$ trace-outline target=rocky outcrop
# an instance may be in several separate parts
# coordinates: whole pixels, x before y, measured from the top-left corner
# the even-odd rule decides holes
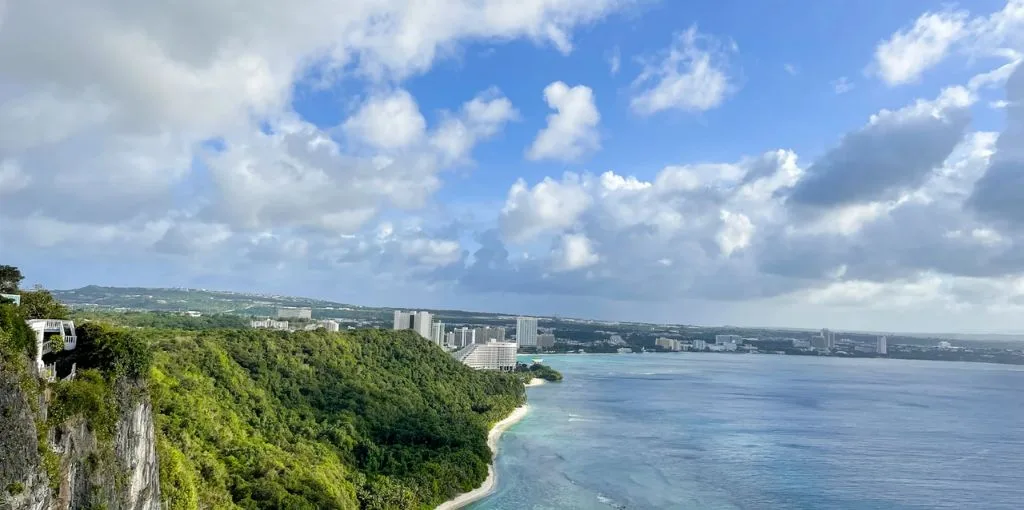
[[[99,441],[84,417],[78,417],[51,430],[42,439],[37,429],[46,415],[46,398],[42,395],[29,395],[19,384],[16,375],[0,367],[0,488],[0,510],[59,510],[93,508],[106,508],[112,510],[158,510],[160,501],[159,476],[151,408],[148,398],[138,385],[132,385],[134,397],[124,399],[113,439]],[[38,398],[40,405],[32,405],[32,398]],[[51,480],[49,473],[56,473],[57,480]],[[44,443],[43,447],[38,446],[41,438]]]
[[[125,499],[123,508],[130,510],[142,510],[159,508],[160,495],[159,486],[159,466],[156,453],[152,407],[147,398],[130,407],[129,412],[123,414],[118,424],[115,440],[115,455],[127,471],[127,485],[123,491]]]

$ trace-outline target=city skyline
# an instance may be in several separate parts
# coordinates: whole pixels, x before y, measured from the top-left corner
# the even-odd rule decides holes
[[[353,6],[315,0],[301,12],[274,2],[244,18],[216,3],[189,2],[184,10],[149,2],[127,17],[105,2],[77,5],[68,14],[81,22],[64,26],[40,3],[20,2],[0,20],[0,120],[0,241],[6,260],[49,289],[95,285],[204,287],[312,296],[372,306],[504,310],[520,315],[562,315],[624,321],[897,331],[1024,332],[1024,187],[1019,183],[1024,156],[1024,0],[786,3],[633,1],[445,2],[426,14],[399,2],[358,2]],[[108,44],[90,44],[97,34],[109,34]]]

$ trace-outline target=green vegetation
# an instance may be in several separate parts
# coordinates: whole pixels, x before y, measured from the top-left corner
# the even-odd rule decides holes
[[[527,369],[527,373],[529,373],[531,378],[535,377],[552,382],[557,382],[561,381],[563,377],[562,374],[549,366],[537,363],[530,365]]]
[[[67,319],[69,316],[69,310],[48,291],[37,285],[32,291],[20,291],[21,301],[20,311],[29,319]]]
[[[524,390],[517,376],[471,370],[411,332],[361,330],[348,333],[307,332],[290,334],[257,330],[186,331],[146,330],[156,351],[151,378],[163,496],[172,508],[356,508],[383,509],[430,508],[483,482],[491,456],[485,440],[489,427],[524,401]]]
[[[0,265],[0,293],[6,293],[10,294],[16,292],[24,278],[21,272],[17,267],[8,265]]]
[[[249,327],[248,319],[239,315],[221,314],[205,315],[198,317],[191,317],[177,312],[141,311],[122,312],[100,311],[77,311],[72,314],[72,318],[79,322],[86,320],[98,321],[133,328],[150,328],[177,329],[195,331],[213,329],[240,329]]]
[[[24,485],[20,482],[13,482],[8,484],[6,488],[7,493],[12,496],[16,496],[20,494],[25,490]]]
[[[147,389],[152,400],[163,500],[174,509],[223,508],[306,508],[427,509],[481,484],[492,456],[486,442],[488,428],[526,400],[521,375],[471,370],[412,332],[359,330],[343,333],[312,332],[288,333],[248,329],[242,317],[227,315],[184,316],[174,312],[143,313],[75,312],[78,348],[46,355],[62,374],[77,366],[76,378],[48,384],[34,376],[30,360],[35,348],[34,334],[23,322],[28,318],[66,318],[69,312],[48,291],[40,288],[21,293],[23,307],[0,303],[0,360],[5,370],[17,365],[32,403],[47,385],[51,395],[47,420],[37,420],[41,461],[55,482],[62,460],[45,445],[50,430],[81,419],[101,442],[94,464],[105,464],[124,405]],[[218,309],[227,309],[238,297],[227,293],[216,296]],[[20,275],[0,267],[0,281],[21,282]],[[267,304],[276,305],[283,299],[268,299]],[[168,291],[168,297],[189,291]]]
[[[58,334],[46,339],[54,350],[44,358],[47,363],[56,363],[59,373],[68,374],[72,364],[77,364],[77,376],[73,379],[48,383],[38,377],[33,362],[36,346],[35,334],[26,324],[26,320],[37,318],[67,318],[68,311],[51,293],[38,286],[31,291],[19,291],[16,286],[22,279],[20,271],[12,266],[0,266],[0,282],[7,286],[5,291],[22,295],[21,307],[8,302],[0,303],[0,370],[17,383],[35,417],[36,441],[41,466],[48,476],[52,488],[56,490],[61,482],[61,459],[49,446],[50,432],[73,422],[85,424],[96,436],[100,453],[111,460],[117,421],[122,412],[143,390],[152,356],[145,342],[127,331],[97,324],[87,324],[77,328],[78,344],[75,350],[63,351],[63,336]],[[95,469],[114,470],[116,477],[120,468],[108,462],[94,462]],[[39,404],[47,388],[49,392],[47,412],[45,420]],[[6,488],[13,495],[12,489],[24,490],[20,483],[13,483]]]

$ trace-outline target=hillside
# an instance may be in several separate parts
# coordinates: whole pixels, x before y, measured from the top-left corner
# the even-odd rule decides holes
[[[491,457],[485,439],[489,426],[525,401],[523,385],[513,376],[469,370],[430,343],[409,332],[362,330],[344,334],[319,332],[286,334],[255,330],[194,331],[138,330],[149,339],[155,353],[151,381],[163,497],[172,509],[208,507],[231,508],[429,508],[482,483]]]

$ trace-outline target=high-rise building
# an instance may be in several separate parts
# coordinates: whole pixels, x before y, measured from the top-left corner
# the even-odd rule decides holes
[[[518,317],[516,323],[516,343],[521,346],[537,346],[537,327],[538,321],[536,318],[526,317]]]
[[[416,311],[413,320],[413,329],[422,337],[429,340],[432,334],[432,317],[431,313],[424,311]]]
[[[336,332],[340,331],[340,324],[336,321],[328,319],[326,320],[321,320],[318,324],[322,327],[329,332]]]
[[[553,347],[555,340],[555,335],[552,333],[537,334],[537,347],[546,348]]]
[[[495,370],[510,372],[514,370],[516,365],[517,344],[513,342],[488,342],[471,344],[453,353],[452,356],[459,361],[474,369]]]
[[[500,327],[484,326],[475,328],[475,339],[476,343],[486,343],[492,341],[505,342],[505,327]]]
[[[706,349],[707,345],[705,340],[696,339],[691,342],[691,346],[692,350],[698,351],[702,351]]]
[[[455,347],[455,331],[450,331],[445,334],[444,343],[445,347]]]
[[[454,330],[455,335],[455,339],[453,346],[460,348],[475,343],[475,336],[476,330],[467,327],[463,327]]]
[[[882,355],[887,355],[887,336],[880,336],[877,338],[876,349],[876,353]]]
[[[820,336],[822,339],[823,348],[827,349],[834,349],[836,346],[836,341],[835,332],[831,331],[827,328],[821,330]]]
[[[432,327],[431,340],[436,344],[441,346],[444,342],[444,322],[433,322]]]
[[[678,351],[682,349],[680,340],[660,337],[655,340],[655,345],[671,351]]]
[[[413,325],[412,321],[413,315],[410,313],[398,310],[394,310],[394,316],[393,329],[396,330],[413,329]]]

